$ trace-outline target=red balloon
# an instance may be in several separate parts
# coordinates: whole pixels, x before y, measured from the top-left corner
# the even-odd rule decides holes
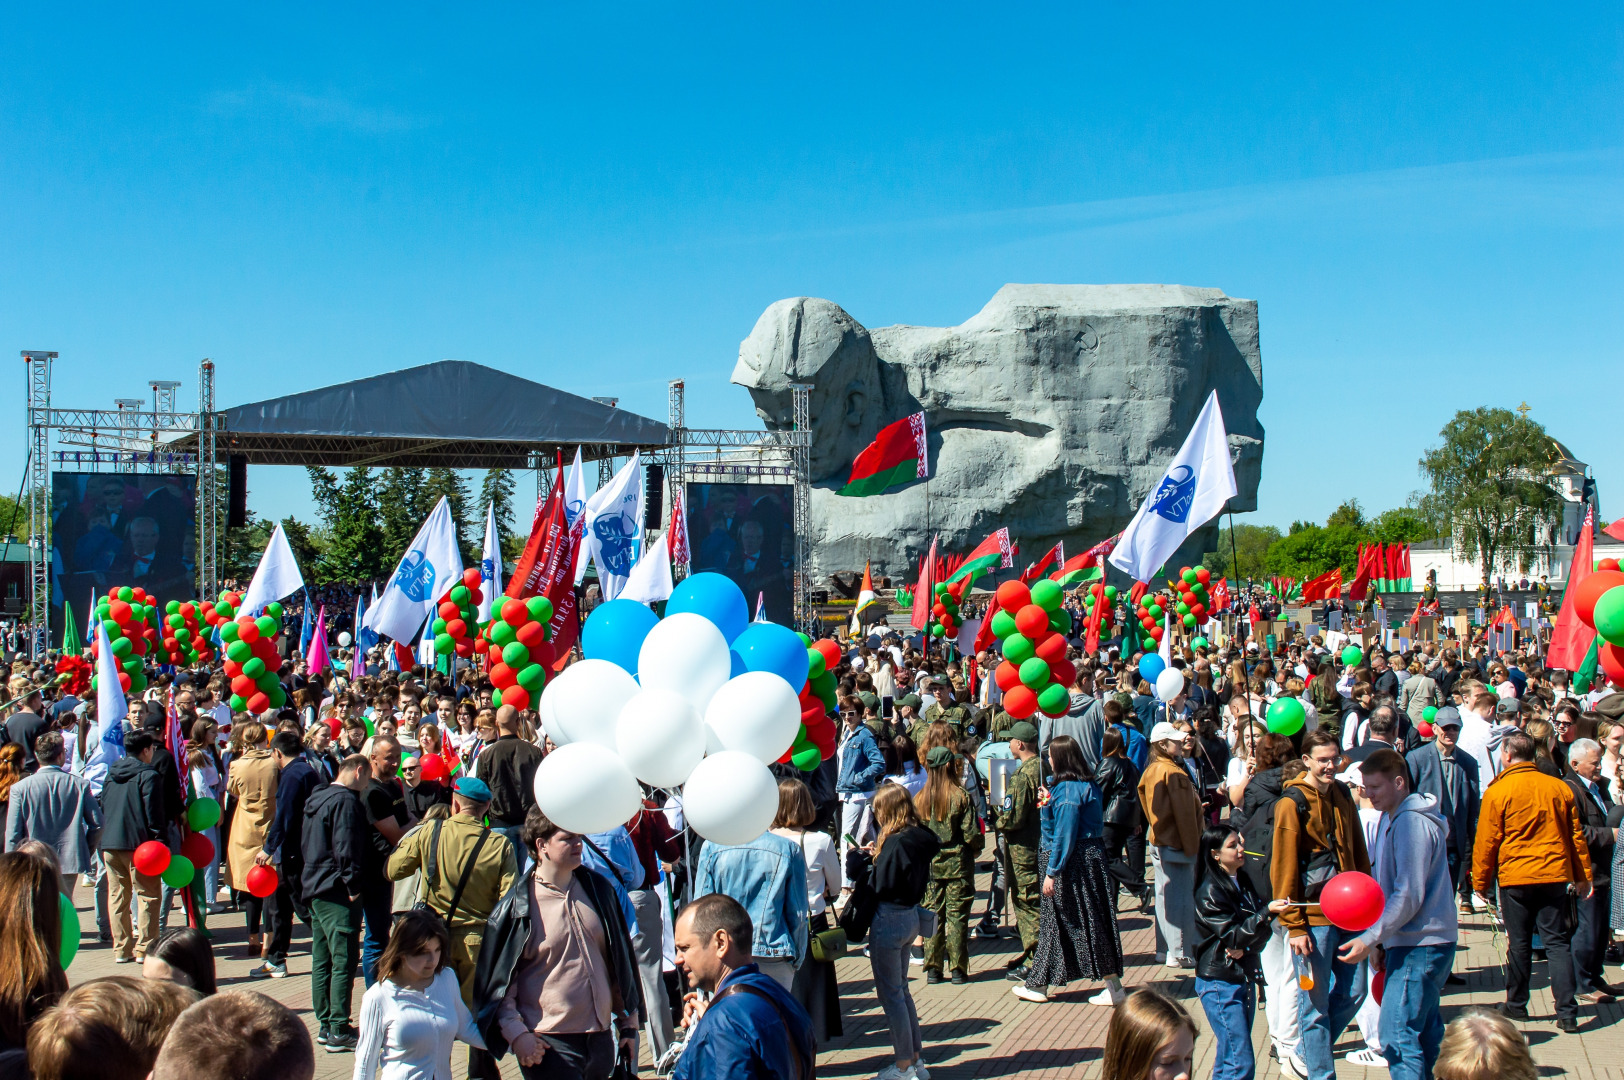
[[[279,875],[274,867],[267,865],[255,865],[247,874],[245,884],[248,892],[255,897],[263,899],[270,896],[276,892],[279,886]]]
[[[109,606],[109,617],[121,626],[129,622],[133,614],[129,603],[121,600],[113,600]]]
[[[1206,605],[1199,603],[1191,605],[1191,613],[1196,619],[1198,623],[1203,622],[1207,614]]]
[[[234,592],[229,591],[222,594],[222,599],[229,605],[234,608],[240,604],[241,600],[240,595]]]
[[[1358,933],[1367,929],[1379,919],[1385,906],[1385,896],[1379,884],[1369,875],[1355,871],[1346,871],[1333,876],[1323,887],[1319,901],[1322,912],[1328,921],[1346,931]]]
[[[527,709],[531,703],[528,691],[524,687],[517,685],[502,690],[502,705],[511,705],[518,709]]]
[[[194,832],[187,836],[181,845],[179,854],[192,862],[194,866],[200,869],[212,864],[215,857],[215,849],[213,844],[205,834]]]
[[[1016,612],[1032,604],[1030,590],[1026,584],[1018,581],[1008,581],[999,586],[995,594],[1000,607],[1005,611]]]
[[[238,637],[251,645],[259,640],[261,636],[260,628],[254,620],[246,618],[238,620]]]
[[[169,865],[173,854],[161,841],[154,840],[145,842],[137,847],[132,857],[134,868],[140,873],[150,877],[160,876]]]
[[[189,602],[184,602],[180,605],[179,612],[183,618],[189,622],[195,619],[197,612],[196,606]]]
[[[438,613],[440,618],[448,621],[454,619],[459,618],[461,614],[461,610],[457,604],[448,599],[441,601],[438,607]]]
[[[528,648],[532,648],[545,641],[545,626],[539,622],[531,621],[518,628],[515,639]]]
[[[481,583],[481,573],[478,567],[468,568],[464,573],[462,580],[466,588],[473,589],[478,588]]]
[[[503,602],[500,609],[502,619],[515,629],[530,619],[529,610],[524,601],[511,598]]]
[[[450,775],[450,770],[441,754],[430,753],[422,756],[420,763],[420,776],[423,781],[442,781],[448,779]]]
[[[1624,572],[1614,570],[1601,570],[1591,574],[1578,586],[1574,593],[1575,610],[1582,622],[1594,628],[1594,609],[1601,596],[1613,587],[1624,585]]]
[[[264,692],[256,692],[247,698],[245,705],[246,711],[255,715],[263,714],[269,707],[269,698]]]
[[[1016,611],[1015,620],[1018,631],[1029,638],[1037,638],[1049,629],[1049,613],[1045,609],[1034,604],[1029,604]]]
[[[234,694],[246,698],[252,695],[257,689],[257,685],[254,680],[240,674],[231,681],[231,688]]]
[[[467,639],[455,641],[454,648],[455,653],[460,657],[467,658],[472,656],[474,649],[473,644]]]
[[[1211,572],[1204,567],[1196,569],[1196,574],[1198,582],[1204,585],[1210,584],[1211,578]]]
[[[1608,558],[1601,560],[1598,564],[1598,570],[1609,571],[1617,571],[1621,569],[1619,560],[1615,558]]]
[[[1038,643],[1035,649],[1035,655],[1049,663],[1052,667],[1058,662],[1065,660],[1068,648],[1068,644],[1064,636],[1056,632],[1051,632]]]
[[[1423,739],[1429,739],[1433,737],[1434,731],[1433,725],[1427,722],[1423,722],[1417,725],[1417,731]]]
[[[947,613],[946,607],[938,600],[932,607],[932,613],[937,619],[941,619],[945,617]]]
[[[494,644],[489,647],[487,655],[493,665],[502,662],[503,656],[503,648]]]
[[[447,621],[445,632],[453,638],[465,638],[467,635],[467,624],[459,617],[455,617]]]
[[[340,735],[342,728],[341,722],[335,717],[330,716],[326,719],[326,723],[329,728],[332,738],[336,740]]]
[[[1624,686],[1624,650],[1618,646],[1607,642],[1602,642],[1598,651],[1600,666],[1607,677],[1608,681],[1616,685]]]
[[[1000,663],[995,670],[994,675],[995,681],[1001,691],[1007,693],[1015,687],[1021,685],[1018,668],[1012,663],[1006,660]]]
[[[1037,695],[1028,687],[1019,684],[1006,691],[1003,700],[1004,709],[1017,720],[1029,719],[1038,709]]]
[[[1061,659],[1051,663],[1051,677],[1053,682],[1069,687],[1075,682],[1077,674],[1075,666],[1069,660]]]
[[[834,640],[826,638],[815,641],[811,647],[819,652],[824,658],[826,665],[826,669],[832,669],[840,663],[842,656],[839,645]]]
[[[809,728],[824,716],[824,707],[821,702],[811,705],[804,705],[801,712],[801,723]]]
[[[1159,642],[1163,636],[1164,632],[1164,627],[1160,625],[1155,625],[1150,628],[1149,635]]]
[[[497,689],[506,690],[517,683],[517,673],[504,662],[498,662],[490,669],[490,678],[492,683]]]

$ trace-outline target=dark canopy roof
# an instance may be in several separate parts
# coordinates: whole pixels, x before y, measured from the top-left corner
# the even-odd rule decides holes
[[[233,408],[221,412],[218,453],[244,456],[250,464],[443,466],[457,468],[523,468],[537,455],[545,463],[557,450],[572,454],[579,445],[587,458],[626,455],[634,448],[665,446],[670,433],[663,423],[471,362],[447,360]]]

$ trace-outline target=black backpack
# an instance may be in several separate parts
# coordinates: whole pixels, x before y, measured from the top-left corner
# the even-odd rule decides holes
[[[1275,829],[1275,814],[1280,800],[1274,800],[1258,808],[1245,823],[1241,832],[1245,857],[1243,870],[1259,896],[1267,899],[1273,896],[1270,869],[1273,858],[1273,841]],[[1317,900],[1325,883],[1339,871],[1333,849],[1310,853],[1299,851],[1299,872],[1303,886],[1303,900],[1312,902]],[[1308,800],[1301,789],[1289,786],[1283,789],[1282,798],[1289,798],[1295,805],[1300,822],[1306,821],[1309,814]]]

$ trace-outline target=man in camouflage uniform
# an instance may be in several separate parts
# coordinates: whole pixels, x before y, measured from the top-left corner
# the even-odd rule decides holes
[[[925,731],[932,723],[940,721],[949,724],[954,730],[957,738],[963,738],[970,715],[969,708],[957,701],[952,690],[937,679],[936,686],[937,701],[926,707],[920,721],[910,729],[910,737],[918,746]]]
[[[1010,899],[1014,908],[1023,951],[1009,966],[1011,981],[1025,982],[1028,963],[1036,947],[1040,906],[1039,854],[1041,838],[1039,796],[1043,777],[1037,751],[1039,734],[1029,721],[1018,721],[1009,731],[1010,752],[1022,763],[1010,779],[998,818],[998,825],[1004,836],[1009,854]]]

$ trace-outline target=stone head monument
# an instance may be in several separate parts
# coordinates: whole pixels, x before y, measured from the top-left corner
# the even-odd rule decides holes
[[[877,570],[908,579],[934,533],[940,535],[944,551],[964,551],[1005,525],[1026,559],[1065,539],[1069,555],[1122,529],[1179,448],[1211,390],[1218,391],[1239,488],[1232,510],[1254,510],[1264,442],[1257,412],[1263,394],[1257,304],[1213,289],[1168,285],[1005,285],[978,314],[956,327],[891,326],[869,330],[831,301],[801,296],[769,306],[742,345],[732,381],[749,389],[758,413],[770,430],[792,427],[791,383],[811,384],[812,571],[816,578],[873,563]],[[883,426],[922,409],[926,412],[930,479],[867,498],[838,497],[856,456]],[[1195,558],[1215,544],[1216,524],[1187,545]]]

